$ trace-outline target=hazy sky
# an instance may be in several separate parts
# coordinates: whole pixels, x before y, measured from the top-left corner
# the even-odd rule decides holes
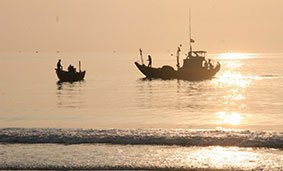
[[[283,0],[163,0],[0,0],[0,51],[75,51],[137,51],[139,47],[151,51],[165,51],[175,49],[180,43],[188,47],[189,33],[189,8],[191,8],[192,14],[192,27],[193,37],[196,41],[195,48],[215,52],[223,51],[234,52],[283,52]]]

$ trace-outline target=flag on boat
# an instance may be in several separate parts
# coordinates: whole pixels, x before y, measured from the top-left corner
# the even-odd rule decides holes
[[[191,38],[190,41],[191,43],[195,43],[195,40]]]

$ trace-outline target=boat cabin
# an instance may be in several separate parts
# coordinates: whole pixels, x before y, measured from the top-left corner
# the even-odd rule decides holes
[[[194,67],[195,68],[199,68],[203,67],[203,61],[205,61],[205,57],[206,51],[191,51],[187,54],[189,55],[183,60],[183,67],[185,68],[190,67],[190,68]]]

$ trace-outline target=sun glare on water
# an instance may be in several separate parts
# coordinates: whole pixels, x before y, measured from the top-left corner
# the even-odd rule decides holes
[[[252,83],[252,79],[246,78],[239,73],[235,73],[227,71],[227,72],[222,73],[219,77],[219,79],[215,82],[217,83],[223,86],[223,85],[227,86],[236,87],[246,88],[247,87]]]
[[[249,59],[256,58],[257,54],[247,53],[221,53],[223,54],[218,54],[217,57],[217,59]]]
[[[218,125],[223,124],[235,125],[239,125],[240,124],[242,120],[242,116],[238,113],[234,112],[229,113],[225,112],[220,112],[216,113],[216,115],[217,121],[216,121]]]
[[[251,151],[249,149],[245,150],[242,149],[237,147],[228,147],[228,148],[216,146],[211,146],[211,147],[199,149],[200,150],[196,150],[189,155],[188,155],[187,159],[190,163],[192,160],[192,158],[196,158],[200,159],[197,161],[205,161],[202,163],[209,167],[208,168],[213,167],[221,170],[230,166],[230,169],[226,169],[229,170],[235,170],[231,168],[239,168],[240,168],[244,170],[251,170],[256,167],[259,156],[258,154]],[[246,161],[251,161],[249,162]],[[234,169],[237,170],[239,169]]]

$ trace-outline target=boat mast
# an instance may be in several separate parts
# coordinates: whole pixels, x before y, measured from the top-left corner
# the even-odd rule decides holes
[[[176,55],[177,59],[177,64],[176,65],[178,70],[180,67],[179,58],[181,50],[180,47],[183,45],[178,46],[178,47]]]
[[[139,50],[141,59],[142,65],[144,65],[143,58],[142,49],[140,48]]]
[[[189,9],[189,33],[190,41],[189,39],[190,45],[190,52],[192,52],[192,47],[191,42],[192,44],[191,31],[191,9]]]

